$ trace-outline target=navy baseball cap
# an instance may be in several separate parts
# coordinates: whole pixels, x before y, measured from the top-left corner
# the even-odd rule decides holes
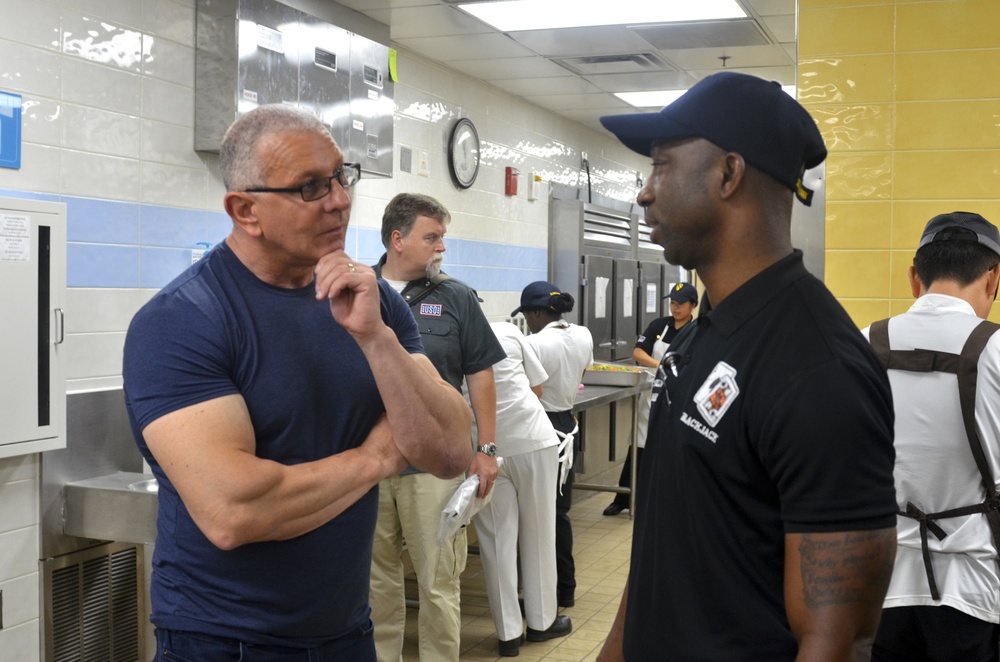
[[[667,296],[672,300],[681,303],[691,302],[697,305],[698,299],[698,291],[692,284],[684,282],[680,282],[672,286]]]
[[[954,240],[976,241],[1000,256],[1000,232],[997,227],[978,214],[967,212],[958,211],[939,215],[931,219],[926,225],[919,244],[918,249],[932,242]]]
[[[704,78],[659,112],[606,116],[600,118],[602,124],[626,146],[642,155],[651,156],[653,141],[700,137],[725,150],[740,153],[748,164],[769,175],[793,191],[804,204],[810,205],[813,192],[802,185],[802,176],[805,170],[817,166],[825,160],[827,151],[816,123],[805,109],[781,88],[779,83],[736,72],[721,72]]]
[[[523,289],[520,300],[520,306],[511,313],[511,317],[515,317],[518,313],[528,309],[551,309],[551,298],[562,293],[558,287],[551,283],[543,281],[536,281],[528,285]]]

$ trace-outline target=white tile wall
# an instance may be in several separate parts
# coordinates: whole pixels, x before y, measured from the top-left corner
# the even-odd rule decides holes
[[[23,95],[22,169],[0,169],[0,188],[90,197],[219,211],[223,189],[217,175],[217,156],[193,153],[195,0],[0,0],[0,89]],[[430,177],[398,172],[392,180],[366,179],[357,190],[352,220],[357,227],[378,228],[385,203],[400,190],[423,192],[439,198],[455,215],[449,236],[539,248],[547,245],[547,203],[526,200],[527,176],[535,170],[550,181],[577,184],[581,149],[588,151],[593,170],[622,173],[647,169],[646,163],[607,137],[402,49],[399,53],[395,130],[396,155],[401,145],[429,153]],[[39,658],[38,598],[38,456],[0,460],[0,590],[4,590],[4,629],[0,631],[0,658],[31,662]],[[74,289],[67,294],[67,368],[71,391],[119,386],[123,336],[131,315],[153,292],[136,289]],[[445,155],[450,128],[458,117],[472,117],[487,148],[477,184],[463,192],[452,186]],[[483,292],[484,310],[491,319],[505,319],[518,304],[518,292]],[[503,195],[503,168],[509,164],[521,169],[520,195],[513,199]]]

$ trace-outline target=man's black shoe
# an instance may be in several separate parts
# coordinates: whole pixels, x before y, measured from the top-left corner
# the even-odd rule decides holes
[[[564,636],[568,634],[572,631],[572,623],[569,617],[562,615],[558,615],[555,619],[552,625],[547,629],[543,631],[535,630],[529,627],[527,630],[526,640],[532,642],[540,642]]]
[[[627,507],[616,502],[612,502],[603,512],[603,516],[616,516],[628,508]]]
[[[499,654],[503,657],[514,657],[519,655],[519,648],[525,639],[523,633],[521,636],[511,640],[506,641],[502,640],[498,640],[499,646]]]

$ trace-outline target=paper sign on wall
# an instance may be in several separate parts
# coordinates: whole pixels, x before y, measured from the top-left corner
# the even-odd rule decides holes
[[[0,167],[19,169],[21,158],[21,123],[22,101],[21,95],[4,92],[0,92]]]
[[[605,277],[597,276],[594,280],[595,294],[594,315],[596,319],[602,319],[607,317],[607,289],[610,283],[610,279]]]
[[[645,313],[653,313],[657,312],[657,287],[655,283],[648,283],[646,286],[646,292]]]
[[[29,215],[19,214],[0,214],[0,261],[12,262],[10,261],[25,262],[30,261],[30,235],[31,219]]]
[[[633,279],[627,278],[623,280],[623,317],[628,318],[632,317],[634,310],[633,296],[634,290],[634,283]]]

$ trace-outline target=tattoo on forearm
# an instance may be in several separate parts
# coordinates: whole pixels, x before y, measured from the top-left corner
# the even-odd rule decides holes
[[[895,537],[893,530],[884,530],[850,532],[834,537],[827,535],[804,535],[799,546],[801,562],[801,575],[805,604],[811,609],[830,605],[848,603],[881,604],[893,565]]]

